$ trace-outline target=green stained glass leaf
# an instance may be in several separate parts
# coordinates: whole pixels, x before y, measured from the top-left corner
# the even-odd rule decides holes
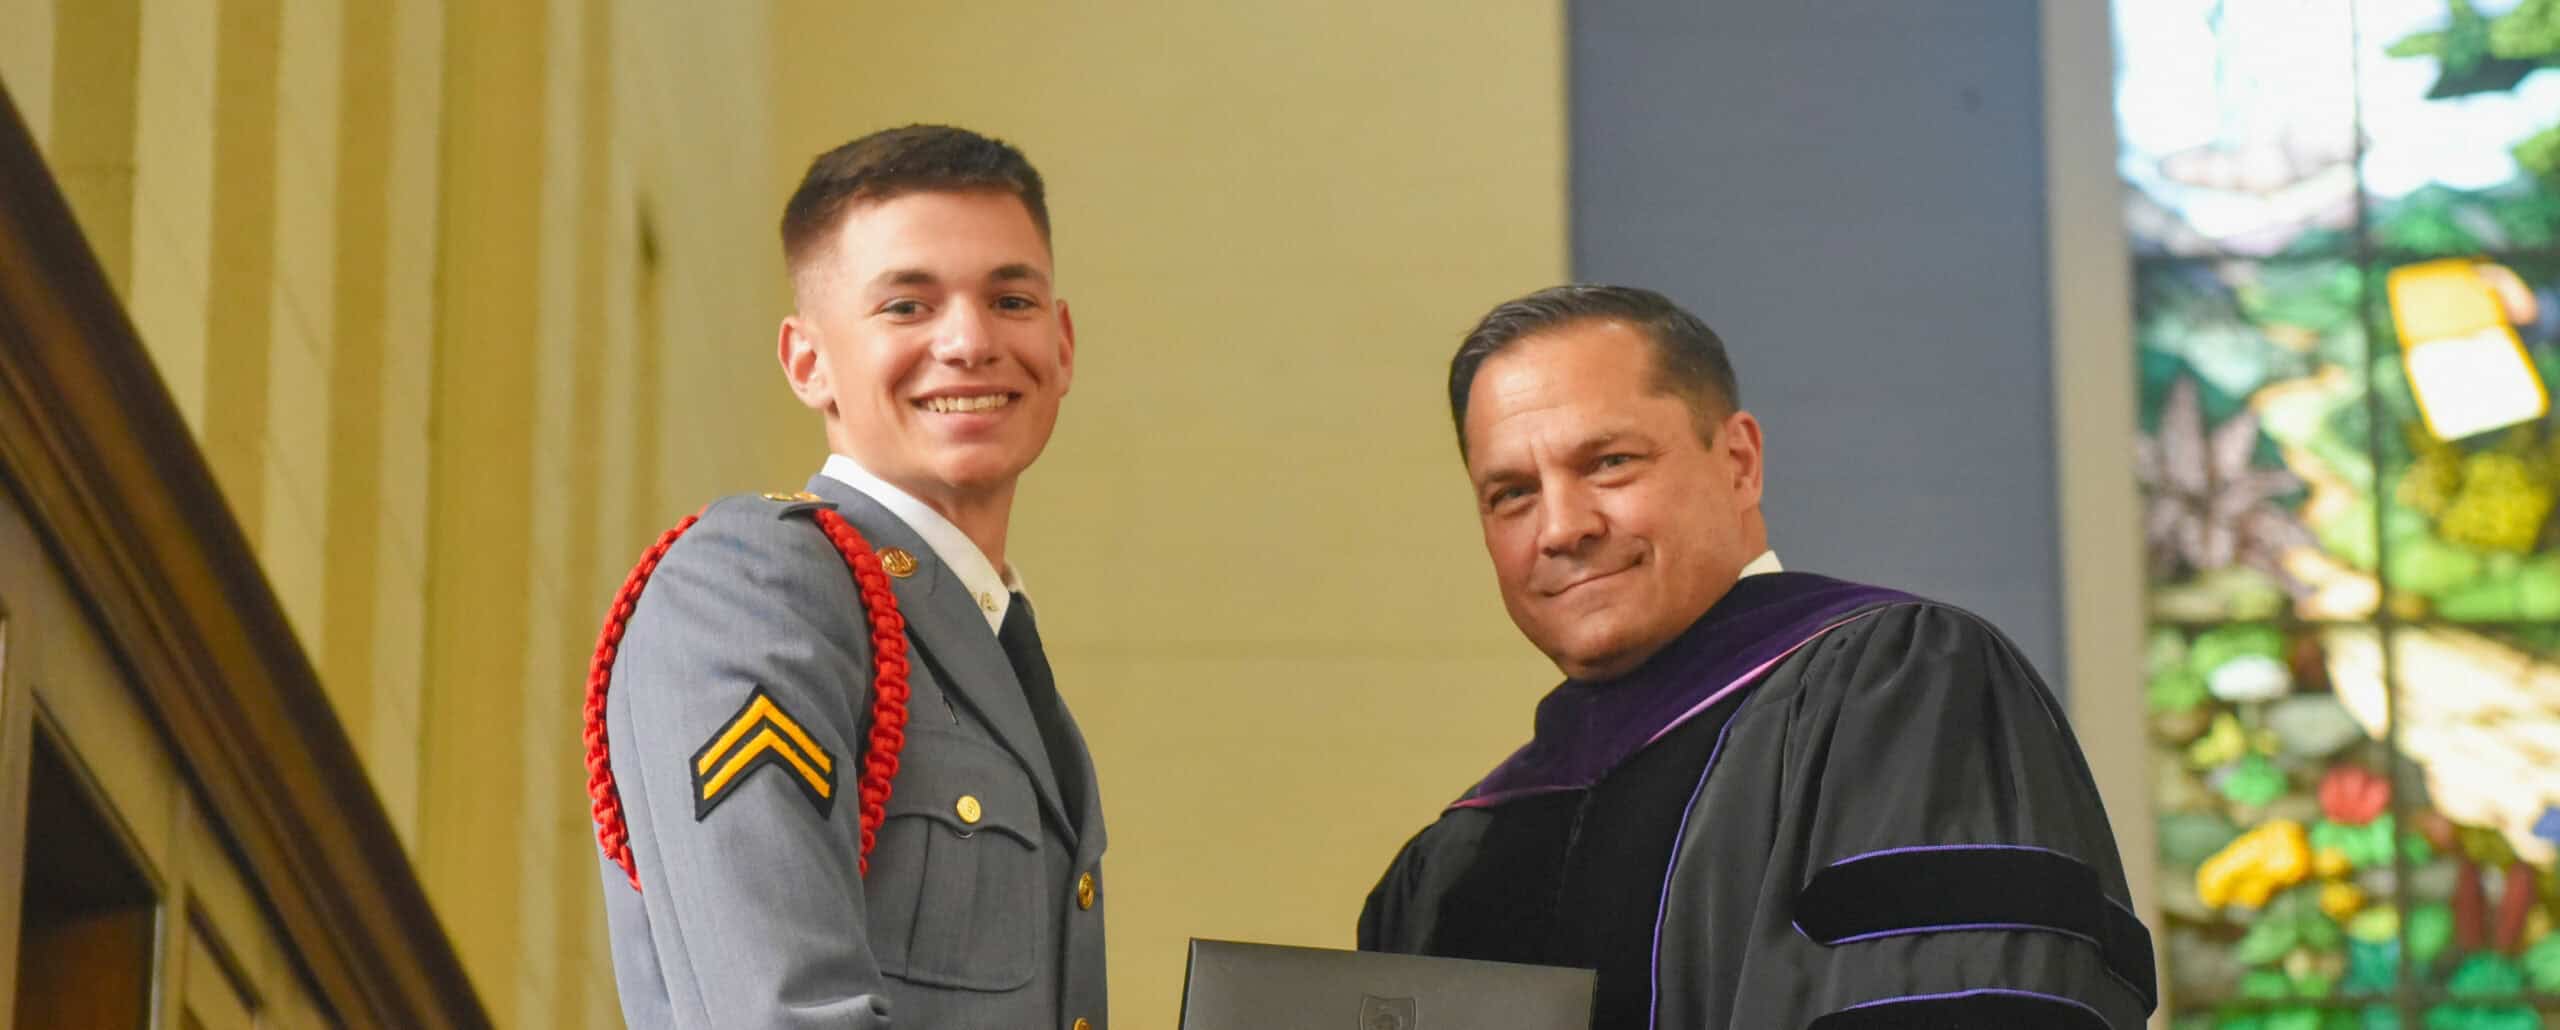
[[[2393,990],[2398,978],[2398,943],[2396,939],[2387,939],[2377,942],[2358,934],[2358,938],[2349,942],[2347,970],[2342,985],[2344,992],[2352,994],[2379,994]],[[2390,929],[2395,932],[2397,927],[2395,918]]]
[[[2346,855],[2351,865],[2359,869],[2387,865],[2391,860],[2390,849],[2394,831],[2393,816],[2385,814],[2362,826],[2348,826],[2324,820],[2315,823],[2309,835],[2313,850],[2336,849]]]
[[[2520,993],[2525,983],[2523,972],[2511,961],[2504,956],[2492,953],[2476,954],[2463,961],[2447,981],[2447,990],[2458,998],[2496,998],[2509,997]]]
[[[2361,284],[2353,266],[2342,263],[2305,266],[2277,266],[2266,270],[2256,282],[2240,284],[2234,291],[2242,316],[2261,326],[2285,326],[2324,334],[2359,325]]]
[[[2321,1012],[2315,1008],[2296,1007],[2277,1010],[2270,1013],[2266,1024],[2267,1030],[2320,1030]]]
[[[2495,57],[2521,60],[2542,59],[2560,55],[2560,3],[2553,0],[2524,0],[2512,10],[2491,20],[2488,41],[2489,52]]]
[[[2547,180],[2560,178],[2560,125],[2537,133],[2515,144],[2510,151],[2520,166],[2532,174]]]
[[[2412,864],[2423,864],[2432,860],[2435,854],[2434,849],[2424,837],[2416,833],[2412,832],[2401,835],[2401,849],[2406,861]]]
[[[2483,564],[2479,555],[2467,548],[2447,542],[2431,534],[2423,534],[2407,539],[2395,539],[2386,574],[2388,581],[2397,588],[2432,597],[2439,596],[2469,585],[2482,572]]]
[[[2286,776],[2262,755],[2251,754],[2242,759],[2225,773],[2219,788],[2225,797],[2240,804],[2258,806],[2269,804],[2285,794],[2288,784]]]
[[[2442,31],[2415,33],[2392,44],[2385,52],[2393,57],[2436,57],[2439,68],[2438,79],[2426,96],[2435,100],[2510,89],[2538,65],[2534,62],[2503,58],[2492,55],[2491,26],[2467,0],[2448,0],[2449,21]]]
[[[2511,1006],[2441,1005],[2428,1009],[2424,1025],[2430,1030],[2542,1030],[2542,1024],[2538,1015],[2530,1008]]]
[[[2441,31],[2415,33],[2391,44],[2384,50],[2388,56],[2405,58],[2434,56],[2446,47],[2448,33]]]
[[[2406,939],[2412,959],[2419,965],[2429,965],[2444,952],[2451,942],[2453,931],[2453,916],[2449,906],[2439,903],[2419,906],[2412,911],[2407,920]]]
[[[2280,970],[2262,969],[2250,972],[2242,977],[2237,992],[2239,997],[2246,1000],[2277,1001],[2291,997],[2291,979]]]
[[[2316,970],[2312,970],[2292,974],[2292,985],[2295,996],[2308,999],[2316,999],[2329,997],[2334,993],[2336,984],[2335,978]],[[2316,1009],[2312,1014],[2317,1015]]]
[[[2552,933],[2545,936],[2526,950],[2520,960],[2525,979],[2534,991],[2542,993],[2560,993],[2560,933]]]
[[[2187,811],[2164,814],[2159,821],[2159,843],[2163,862],[2172,869],[2191,871],[2228,845],[2240,834],[2237,826],[2216,811]]]
[[[2294,920],[2275,917],[2271,908],[2266,916],[2253,923],[2233,949],[2233,957],[2243,964],[2256,966],[2274,962],[2293,950],[2299,938]],[[2280,991],[2276,996],[2283,996],[2287,992]]]
[[[2191,671],[2209,679],[2213,673],[2232,660],[2245,657],[2281,658],[2284,652],[2283,634],[2271,627],[2256,625],[2228,625],[2215,628],[2199,635],[2190,649],[2188,666]]]
[[[2302,945],[2316,952],[2325,954],[2337,952],[2344,943],[2343,935],[2337,924],[2323,913],[2313,907],[2296,924]]]
[[[2147,703],[2152,712],[2184,712],[2193,710],[2210,700],[2205,680],[2187,668],[2171,668],[2153,676],[2147,690]]]
[[[2327,517],[2314,519],[2311,527],[2322,549],[2359,570],[2370,572],[2375,568],[2378,553],[2371,500],[2360,494],[2347,504],[2339,506]]]

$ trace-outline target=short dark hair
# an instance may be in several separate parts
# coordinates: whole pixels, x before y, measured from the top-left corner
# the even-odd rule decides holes
[[[1050,225],[1041,176],[1020,151],[1005,142],[957,127],[917,124],[874,132],[815,157],[785,208],[780,226],[786,268],[796,271],[807,257],[823,247],[848,206],[916,192],[987,191],[1010,193],[1022,201],[1045,242],[1050,238]]]
[[[1466,335],[1451,362],[1448,383],[1450,405],[1462,457],[1466,455],[1465,420],[1473,381],[1485,361],[1521,340],[1591,321],[1618,321],[1642,333],[1653,344],[1658,389],[1681,397],[1689,405],[1702,438],[1712,440],[1716,426],[1739,406],[1738,384],[1723,342],[1705,323],[1658,292],[1634,287],[1594,284],[1571,284],[1544,289],[1498,305]]]

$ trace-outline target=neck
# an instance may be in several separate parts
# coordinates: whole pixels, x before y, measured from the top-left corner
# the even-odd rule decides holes
[[[910,476],[884,471],[885,464],[875,464],[860,457],[861,451],[830,421],[828,440],[832,453],[853,462],[867,474],[883,481],[942,517],[965,535],[1001,576],[1007,567],[1005,554],[1011,508],[1019,476],[988,485],[960,485],[920,476]]]
[[[1014,486],[1009,482],[1000,488],[980,494],[946,491],[934,493],[915,493],[918,499],[946,518],[975,544],[991,565],[1000,573],[1007,568],[1005,552]]]

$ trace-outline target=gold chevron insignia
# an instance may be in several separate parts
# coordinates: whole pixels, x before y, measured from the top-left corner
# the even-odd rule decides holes
[[[768,766],[779,768],[824,819],[830,814],[835,781],[834,758],[760,685],[754,688],[744,705],[692,756],[691,770],[697,822],[705,818],[757,771]]]

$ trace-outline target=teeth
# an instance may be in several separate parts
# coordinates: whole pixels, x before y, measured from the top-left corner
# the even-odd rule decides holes
[[[926,409],[938,413],[969,413],[995,410],[1009,404],[1013,396],[1009,394],[991,394],[965,397],[936,397],[927,399],[922,403]]]

